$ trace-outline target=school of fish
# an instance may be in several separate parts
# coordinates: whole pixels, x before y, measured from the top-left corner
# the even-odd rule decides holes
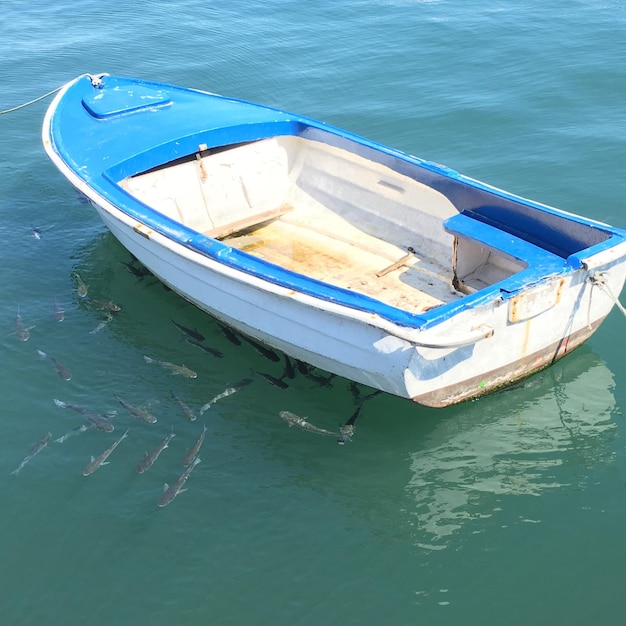
[[[318,385],[329,385],[334,375],[318,375],[313,367],[278,353],[254,339],[238,333],[216,321],[226,339],[235,346],[241,346],[243,341],[271,363],[282,365],[280,373],[253,372],[251,376],[225,386],[198,409],[198,414],[202,415],[217,404],[253,383],[255,373],[275,387],[286,389],[297,375],[305,376]],[[53,402],[58,408],[79,414],[83,422],[70,428],[53,442],[61,444],[89,430],[109,434],[115,430],[115,424],[127,414],[141,424],[132,429],[151,427],[158,421],[156,415],[143,404],[136,404],[116,394],[111,394],[124,409],[121,418],[116,410],[101,411],[73,402],[53,398]],[[336,439],[342,445],[351,440],[355,430],[355,422],[361,411],[363,401],[376,393],[363,397],[358,387],[351,382],[351,388],[357,408],[351,417],[335,431],[313,425],[309,419],[287,410],[279,411],[279,417],[291,427],[296,426],[299,430]],[[205,422],[180,460],[184,469],[170,485],[166,484],[157,500],[157,507],[165,507],[187,489],[183,488],[195,467],[200,463],[199,453],[209,429]],[[99,323],[89,334],[96,334],[115,322],[116,315],[123,309],[111,299],[95,299],[90,296],[89,288],[78,272],[72,271],[75,295],[92,310],[105,312]],[[90,476],[102,467],[110,463],[109,459],[125,439],[154,439],[147,429],[144,433],[131,432],[131,427],[97,455],[92,455],[82,470],[82,476]],[[177,435],[172,425],[169,434],[160,440],[155,439],[150,451],[146,451],[136,464],[136,474],[143,474],[152,467]],[[204,344],[205,336],[196,329],[171,320],[175,327],[184,335],[187,342],[199,348],[214,358],[223,358],[225,353]],[[49,361],[62,381],[72,381],[72,375],[65,359],[70,357],[70,353],[57,356],[38,348],[36,352],[41,361]],[[186,366],[155,357],[144,355],[145,364],[157,365],[173,374],[190,379],[197,379],[199,374]],[[54,440],[50,431],[38,439],[11,474],[17,475]],[[197,412],[176,392],[169,388],[169,397],[189,425],[197,421]],[[27,342],[37,325],[25,323],[18,305],[12,334],[21,342]],[[66,311],[55,295],[52,302],[52,315],[57,322],[65,322]],[[145,277],[149,272],[133,262],[123,264],[138,279]],[[30,232],[35,239],[40,240],[45,229],[32,227]],[[190,425],[184,428],[189,432]]]

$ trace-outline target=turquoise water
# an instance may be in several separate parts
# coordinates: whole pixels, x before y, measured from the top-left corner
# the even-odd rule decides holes
[[[48,99],[0,117],[0,175],[2,410],[0,425],[0,607],[2,624],[331,624],[618,624],[624,611],[626,441],[625,434],[624,318],[615,310],[588,343],[552,367],[507,392],[445,410],[426,409],[383,394],[364,401],[354,440],[345,446],[286,426],[277,413],[288,409],[329,430],[349,419],[356,407],[353,387],[338,377],[326,384],[299,374],[282,390],[261,375],[281,376],[284,365],[267,360],[251,346],[231,344],[219,326],[149,276],[139,277],[128,268],[129,256],[46,159],[38,135]],[[83,72],[109,72],[187,85],[298,111],[448,166],[494,185],[625,228],[626,76],[626,5],[617,1],[463,3],[447,1],[258,2],[138,1],[125,7],[88,1],[24,2],[4,0],[0,49],[0,110],[37,98]],[[113,434],[90,430],[42,449],[17,475],[10,475],[42,434],[57,438],[84,422],[76,412],[55,407],[54,398],[110,415],[117,428]],[[156,506],[164,482],[172,483],[182,470],[181,459],[206,424],[207,429],[198,464],[182,493],[165,509]],[[186,420],[169,394],[173,391],[195,410],[245,377],[253,382],[217,402],[194,423]],[[101,328],[106,315],[77,294],[73,272],[82,276],[92,298],[118,303],[123,309]],[[174,428],[176,436],[151,469],[138,476],[134,466]],[[93,476],[82,477],[83,467],[128,429],[129,436]],[[199,377],[188,380],[143,360],[144,355],[192,367]],[[133,418],[117,403],[117,397],[150,409],[159,420],[149,426]],[[219,358],[189,343],[171,320],[200,332]],[[38,359],[37,348],[54,356],[72,371],[70,382],[58,376],[51,361]],[[31,337],[23,343],[14,335],[17,307]],[[54,319],[54,299],[66,312],[62,323]]]

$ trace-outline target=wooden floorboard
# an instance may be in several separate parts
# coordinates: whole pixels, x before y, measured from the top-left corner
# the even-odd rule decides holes
[[[355,242],[346,241],[337,233],[325,234],[319,227],[311,228],[278,219],[244,236],[226,241],[245,251],[289,270],[375,298],[393,306],[417,313],[458,298],[451,286],[451,276],[444,269],[434,266],[432,262],[420,258],[419,250],[403,265],[381,276],[376,275],[391,264],[406,255],[406,251],[361,233]]]

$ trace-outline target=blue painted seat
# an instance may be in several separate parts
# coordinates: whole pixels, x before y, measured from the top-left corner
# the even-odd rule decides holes
[[[500,255],[504,255],[522,262],[528,267],[510,276],[498,284],[499,289],[505,291],[516,291],[523,287],[540,280],[548,276],[562,273],[569,268],[565,259],[543,248],[502,230],[478,220],[466,214],[460,213],[447,219],[443,224],[446,231],[457,237],[478,242],[480,246]]]

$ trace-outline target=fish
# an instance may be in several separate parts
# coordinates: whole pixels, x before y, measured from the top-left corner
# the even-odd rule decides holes
[[[280,411],[279,415],[290,427],[297,426],[302,429],[317,434],[327,436],[337,437],[339,433],[326,430],[315,426],[308,422],[307,417],[301,417],[289,411]]]
[[[229,341],[235,345],[240,346],[241,342],[235,333],[228,327],[218,323],[219,326],[225,336]]]
[[[247,386],[253,382],[253,378],[245,378],[232,385],[238,390],[246,386]]]
[[[227,388],[222,392],[216,396],[211,400],[201,407],[200,412],[201,415],[207,410],[214,404],[220,400],[231,395],[236,392],[243,387],[251,383],[253,379],[243,379],[243,380],[230,387]]]
[[[175,374],[179,374],[193,379],[197,378],[197,373],[183,365],[178,365],[165,361],[158,360],[144,355],[144,360],[148,363],[152,363],[160,365],[165,368],[171,370]]]
[[[89,413],[89,409],[82,406],[64,402],[55,398],[53,401],[58,408],[70,409],[75,411],[81,414],[81,415],[85,415]]]
[[[202,432],[196,441],[192,448],[188,449],[184,457],[182,462],[183,466],[189,466],[197,455],[204,440],[207,429],[205,424]]]
[[[350,385],[350,389],[355,403],[361,404],[367,400],[372,398],[382,393],[382,390],[374,390],[366,395],[362,395],[361,388],[362,390],[362,386],[351,380]]]
[[[200,333],[197,330],[186,327],[172,319],[172,323],[180,330],[196,341],[200,342],[204,341],[205,337]]]
[[[15,334],[20,341],[27,341],[30,337],[30,332],[35,326],[33,325],[29,326],[25,326],[19,311],[19,305],[16,316],[15,327]]]
[[[135,267],[132,262],[124,262],[120,261],[120,263],[124,265],[135,277],[139,278],[143,278],[146,276],[150,275],[150,271],[143,267]]]
[[[331,373],[326,377],[315,374],[313,371],[309,370],[306,376],[321,386],[330,386],[331,381],[336,375]]]
[[[172,438],[175,437],[175,433],[173,431],[153,450],[150,453],[146,452],[144,457],[137,466],[136,471],[141,474],[151,467],[157,459],[163,450],[168,447],[168,445]]]
[[[125,402],[122,398],[118,397],[119,403],[125,408],[134,416],[146,423],[152,424],[157,422],[157,418],[152,414],[148,411],[142,407],[135,406]]]
[[[51,439],[52,435],[50,432],[48,432],[36,442],[29,452],[24,458],[20,464],[16,469],[11,472],[12,475],[17,475],[28,462],[42,450],[47,446]]]
[[[306,376],[309,372],[309,365],[304,362],[298,359],[295,359],[297,368],[299,373]]]
[[[357,407],[357,408],[343,426],[346,427],[351,425],[354,429],[354,425],[356,421],[359,416],[362,409],[362,404]]]
[[[54,316],[57,321],[60,322],[64,321],[64,317],[65,313],[64,310],[55,297],[54,300]]]
[[[70,370],[55,357],[37,349],[37,352],[41,360],[49,360],[53,363],[58,374],[62,378],[67,381],[71,380],[71,374]]]
[[[54,440],[57,443],[64,443],[67,439],[71,437],[79,434],[89,429],[94,427],[93,423],[89,425],[85,424],[81,424],[81,425],[72,429],[60,437]]]
[[[303,424],[306,423],[306,418],[301,417],[289,411],[284,410],[279,412],[279,416],[287,423],[289,427],[297,426],[302,427]]]
[[[339,445],[343,445],[348,442],[352,440],[352,437],[354,433],[354,428],[351,426],[341,425],[339,431],[337,435],[337,442]]]
[[[331,373],[327,377],[321,376],[317,374],[312,370],[316,369],[301,361],[296,358],[296,365],[299,372],[312,380],[318,384],[322,386],[329,386],[331,381],[336,375]]]
[[[95,428],[103,432],[114,432],[114,426],[109,419],[101,415],[93,413],[87,408],[82,406],[64,402],[57,399],[53,399],[54,403],[60,408],[69,409],[73,410],[84,416]]]
[[[356,382],[352,381],[351,380],[349,386],[354,401],[356,402],[360,401],[361,395],[360,387]]]
[[[36,239],[40,241],[42,237],[42,233],[48,230],[54,226],[52,225],[48,226],[44,229],[37,227],[31,225],[31,235]]]
[[[220,358],[224,358],[224,353],[209,346],[205,346],[200,343],[189,338],[185,341],[201,349],[215,357]]]
[[[85,416],[90,423],[96,428],[104,433],[111,433],[115,430],[115,426],[103,415],[99,415],[95,413],[85,413]]]
[[[78,273],[74,272],[73,271],[72,276],[76,280],[77,286],[77,295],[81,298],[87,297],[88,293],[88,287],[83,281]]]
[[[83,205],[91,203],[88,197],[84,194],[78,191],[76,191],[77,199],[79,203]]]
[[[214,404],[218,401],[235,393],[237,389],[233,387],[229,387],[201,407],[200,412],[201,415],[207,410]]]
[[[339,445],[343,445],[347,442],[350,441],[356,430],[355,423],[360,414],[362,408],[362,404],[357,407],[357,408],[348,420],[344,424],[339,426],[339,432],[337,437],[337,441]]]
[[[253,340],[249,338],[242,334],[242,338],[250,345],[260,354],[266,358],[274,362],[280,362],[280,357],[274,351]]]
[[[383,391],[381,390],[375,390],[365,396],[363,396],[363,401],[373,398],[383,393]]]
[[[106,417],[96,414],[90,413],[86,413],[85,418],[93,424],[95,428],[101,431],[106,432],[114,432],[114,425]]]
[[[94,335],[102,330],[113,318],[113,316],[109,313],[107,313],[97,326],[92,330],[88,331],[90,335]]]
[[[266,373],[260,372],[258,373],[265,378],[269,382],[273,385],[282,389],[287,389],[289,386],[282,378],[278,378]]]
[[[102,330],[110,321],[112,321],[113,317],[111,313],[107,312],[106,315],[99,323],[89,334],[95,334]]]
[[[295,371],[293,366],[288,356],[284,354],[285,368],[282,378],[294,379],[295,377]]]
[[[92,474],[103,465],[109,464],[106,460],[121,442],[124,439],[128,436],[128,428],[125,433],[108,448],[101,454],[97,458],[92,456],[90,463],[83,469],[82,476],[88,476]]]
[[[202,461],[197,456],[189,466],[171,486],[166,483],[162,493],[157,502],[158,507],[164,507],[174,500],[179,493],[183,493],[187,489],[181,489],[189,477],[196,465]]]
[[[111,300],[107,301],[97,300],[92,298],[89,303],[92,303],[96,309],[111,312],[117,312],[121,311],[121,307],[115,303]]]
[[[180,408],[185,417],[190,421],[196,421],[196,416],[190,407],[171,390],[170,391],[170,395],[176,402]]]

